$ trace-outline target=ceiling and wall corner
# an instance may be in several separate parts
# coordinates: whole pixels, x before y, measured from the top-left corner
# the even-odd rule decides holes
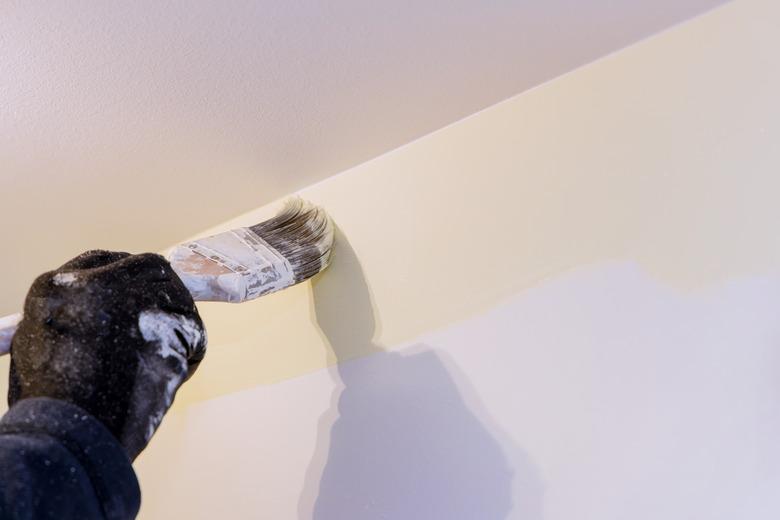
[[[9,1],[0,6],[0,214],[4,223],[0,313],[17,311],[33,276],[88,248],[104,248],[135,251],[157,250],[207,227],[379,155],[481,109],[720,4],[723,0],[600,0],[492,1],[318,2],[311,0],[288,2],[244,1],[227,4],[197,1],[110,3],[83,0],[65,3]]]

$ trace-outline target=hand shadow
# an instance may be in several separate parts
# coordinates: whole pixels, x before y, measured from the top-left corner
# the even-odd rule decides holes
[[[402,353],[385,351],[373,341],[376,326],[370,293],[357,258],[345,237],[337,232],[337,245],[332,266],[313,283],[316,319],[339,364],[330,370],[336,385],[330,410],[320,419],[317,443],[299,504],[299,517],[329,520],[380,518],[405,520],[424,519],[473,519],[486,520],[513,517],[534,520],[541,519],[541,486],[536,469],[521,450],[511,448],[513,461],[509,463],[502,447],[475,410],[476,399],[469,399],[470,407],[464,403],[465,392],[473,396],[468,382],[442,354],[423,345],[413,346]],[[513,443],[504,437],[504,445]]]

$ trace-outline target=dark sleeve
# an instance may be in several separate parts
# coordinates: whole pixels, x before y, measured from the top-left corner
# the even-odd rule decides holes
[[[18,401],[0,421],[0,519],[37,519],[82,520],[101,519],[120,520],[136,518],[140,503],[140,490],[128,456],[113,435],[96,419],[78,407],[63,401],[46,398],[33,398]]]

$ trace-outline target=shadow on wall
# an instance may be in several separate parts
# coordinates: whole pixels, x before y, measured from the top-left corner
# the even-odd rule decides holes
[[[336,259],[326,275],[313,282],[316,318],[339,363],[330,370],[336,384],[330,410],[320,419],[317,443],[299,504],[299,517],[326,520],[369,518],[396,519],[499,519],[508,517],[535,520],[542,518],[542,487],[536,470],[522,451],[513,447],[511,465],[498,441],[478,418],[474,405],[466,407],[462,392],[469,392],[467,382],[450,363],[445,363],[441,354],[421,345],[407,350],[410,354],[384,352],[380,345],[374,344],[375,321],[370,294],[358,261],[346,238],[338,233]],[[368,353],[375,354],[350,363],[341,362]]]

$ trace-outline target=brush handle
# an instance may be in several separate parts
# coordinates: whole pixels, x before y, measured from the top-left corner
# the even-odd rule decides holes
[[[19,313],[0,318],[0,355],[4,355],[9,353],[12,339],[15,332],[22,317],[23,316]]]

